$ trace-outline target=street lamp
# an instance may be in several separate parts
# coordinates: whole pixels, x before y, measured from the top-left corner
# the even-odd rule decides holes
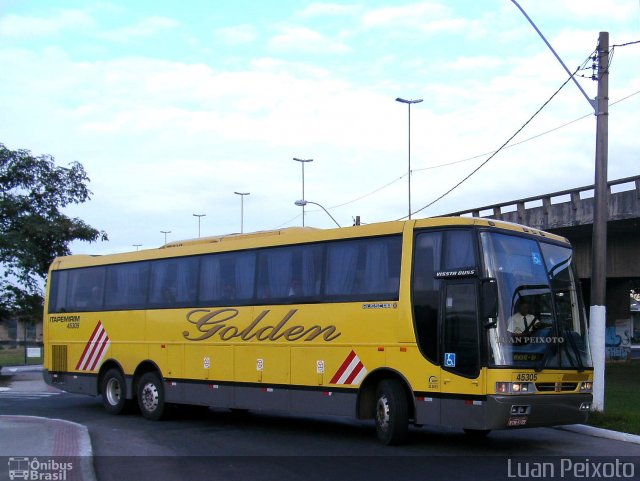
[[[302,199],[305,199],[305,171],[304,167],[305,163],[311,162],[314,160],[312,159],[307,159],[293,158],[294,161],[297,161],[301,163],[302,167]],[[304,204],[300,204],[302,205],[302,213],[303,211],[302,220],[302,225],[304,228],[305,224],[305,213]]]
[[[171,233],[173,231],[161,231],[163,230],[159,231],[164,234],[164,242],[165,246],[167,242],[167,234]]]
[[[340,225],[330,213],[320,204],[315,202],[303,200],[298,200],[294,202],[296,206],[300,206],[304,208],[307,204],[311,204],[316,205],[323,209],[327,214],[334,222],[338,227],[342,227]]]
[[[198,218],[198,238],[202,237],[201,236],[201,217],[203,217],[207,215],[205,214],[194,214],[196,213],[192,214],[192,215]]]
[[[395,100],[401,103],[404,103],[408,105],[408,219],[411,219],[412,212],[411,211],[411,104],[421,103],[424,100],[422,99],[409,100],[397,97]]]
[[[243,206],[244,196],[249,195],[251,194],[248,192],[237,192],[237,191],[233,194],[239,195],[241,199],[241,233],[243,233]]]
[[[140,246],[142,246],[142,244],[133,244],[134,247],[136,247],[136,251],[138,251]]]

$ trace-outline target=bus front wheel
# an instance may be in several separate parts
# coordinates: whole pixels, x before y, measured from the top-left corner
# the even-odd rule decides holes
[[[408,430],[408,424],[409,418],[407,397],[401,382],[395,379],[387,379],[379,382],[376,392],[375,422],[378,439],[386,445],[398,444],[405,440]]]
[[[157,373],[153,372],[148,372],[141,377],[138,384],[138,404],[141,412],[144,417],[151,420],[159,420],[165,415],[166,405],[164,395],[164,387],[161,379]]]

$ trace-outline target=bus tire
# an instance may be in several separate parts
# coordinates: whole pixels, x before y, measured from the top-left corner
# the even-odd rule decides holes
[[[409,417],[407,396],[401,382],[396,379],[387,379],[381,381],[378,385],[376,392],[375,421],[377,434],[378,439],[385,445],[392,445],[401,443],[405,440],[408,430]]]
[[[116,415],[124,413],[128,407],[128,403],[126,397],[126,385],[124,376],[119,369],[113,368],[107,371],[102,379],[101,388],[102,399],[105,410],[109,413]]]
[[[138,383],[138,404],[141,414],[147,419],[156,421],[162,419],[166,413],[166,406],[164,392],[164,387],[160,376],[154,372],[148,372],[143,374]]]

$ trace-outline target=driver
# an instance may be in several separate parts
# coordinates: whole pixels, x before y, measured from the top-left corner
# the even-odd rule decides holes
[[[542,324],[531,312],[529,302],[525,299],[519,299],[517,302],[514,314],[510,317],[507,330],[512,334],[519,336],[525,335],[542,326]]]

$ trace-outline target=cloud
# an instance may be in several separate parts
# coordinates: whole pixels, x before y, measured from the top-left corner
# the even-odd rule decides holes
[[[505,59],[496,57],[484,56],[466,57],[468,56],[461,56],[452,61],[443,63],[440,67],[443,70],[459,70],[468,71],[478,69],[494,69],[505,64]]]
[[[327,37],[317,31],[304,27],[286,27],[283,32],[271,38],[268,44],[269,49],[280,52],[299,52],[321,54],[343,54],[351,51],[351,48],[340,42]]]
[[[234,45],[249,43],[253,42],[257,37],[256,29],[251,25],[247,24],[222,28],[216,30],[215,33],[216,38],[227,44]]]
[[[434,2],[422,2],[402,6],[384,7],[367,11],[362,17],[362,23],[365,27],[376,28],[389,27],[400,28],[408,26],[421,26],[425,23],[433,22],[435,20],[441,21],[448,18],[452,11],[444,5]]]
[[[347,45],[342,34],[283,24],[249,24],[250,19],[240,16],[213,33],[220,42],[255,42],[256,49],[232,49],[233,63],[222,47],[213,60],[211,54],[150,58],[110,52],[103,57],[83,57],[60,46],[26,50],[0,43],[0,64],[3,68],[0,110],[11,113],[0,118],[0,127],[6,145],[54,155],[62,164],[76,159],[87,167],[95,194],[91,202],[73,209],[72,213],[109,232],[112,244],[83,246],[76,253],[131,249],[133,242],[154,248],[164,240],[159,230],[173,230],[169,240],[196,236],[197,222],[192,213],[203,213],[203,235],[239,231],[239,201],[234,190],[252,192],[245,200],[245,230],[258,230],[302,223],[294,201],[300,197],[300,167],[291,157],[315,158],[306,168],[306,196],[328,208],[359,197],[363,199],[330,211],[343,226],[355,215],[361,215],[364,223],[394,219],[406,213],[406,177],[407,163],[407,108],[393,101],[399,94],[426,100],[411,110],[412,196],[416,209],[441,195],[481,163],[486,156],[447,167],[429,168],[497,149],[567,78],[542,42],[510,7],[510,40],[504,42],[504,27],[496,20],[496,36],[486,36],[483,43],[436,41],[422,29],[445,32],[474,26],[473,21],[456,17],[443,3],[421,2],[412,5],[354,11],[362,20],[345,17],[351,24]],[[419,216],[441,214],[590,183],[593,177],[594,116],[501,153],[462,186]],[[636,174],[638,96],[610,109],[610,179]],[[515,141],[589,114],[587,103],[570,83]],[[584,59],[597,35],[581,24],[573,28],[546,28],[551,42],[571,67]],[[616,49],[610,95],[613,101],[640,88],[637,72],[639,48]],[[149,17],[111,34],[117,39],[175,31],[183,24],[163,17]],[[327,2],[303,10],[309,18],[352,14]],[[407,31],[423,42],[407,42],[408,56],[387,39]],[[308,208],[307,224],[331,228],[330,217]],[[262,28],[281,28],[263,47],[255,41]],[[202,44],[212,39],[211,26],[188,32]],[[355,53],[347,57],[303,55],[317,53]],[[581,79],[590,95],[595,92],[595,83]],[[61,22],[65,30],[83,22]],[[42,31],[60,32],[50,25]]]
[[[177,21],[170,18],[158,16],[151,16],[142,19],[135,23],[128,26],[101,33],[100,36],[105,39],[118,42],[126,42],[133,38],[148,37],[156,35],[160,32],[176,28],[181,24]]]
[[[93,26],[95,22],[91,16],[85,12],[78,10],[66,10],[49,17],[23,16],[12,14],[0,17],[0,36],[19,38],[45,37],[59,34],[62,30],[81,29],[87,29]]]
[[[362,6],[357,4],[349,4],[349,5],[333,3],[311,3],[301,11],[297,13],[298,16],[307,18],[323,16],[339,16],[352,15],[358,12],[362,9]]]
[[[639,6],[637,0],[582,0],[578,2],[574,0],[558,0],[554,2],[554,9],[558,15],[564,18],[584,19],[595,18],[600,18],[603,22],[607,21],[624,21],[630,18],[638,18],[638,10]]]

